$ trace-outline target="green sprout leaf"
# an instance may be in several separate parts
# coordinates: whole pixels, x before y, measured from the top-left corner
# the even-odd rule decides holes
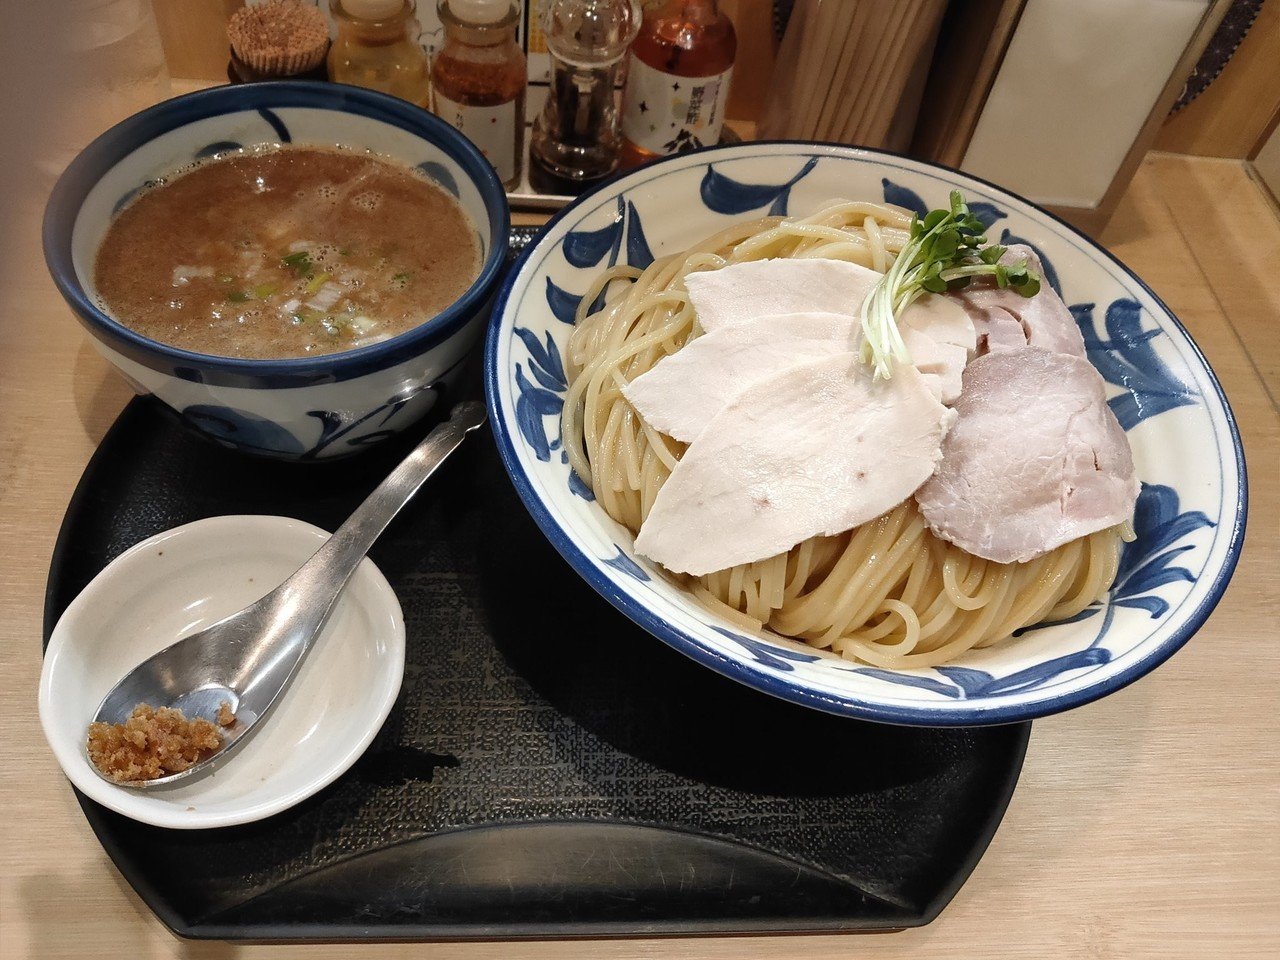
[[[863,335],[861,359],[874,367],[876,378],[890,379],[895,361],[910,362],[910,356],[898,328],[898,319],[915,300],[927,293],[937,294],[966,287],[976,277],[991,276],[999,288],[1008,288],[1028,298],[1039,293],[1040,279],[1025,260],[1015,266],[999,263],[1008,248],[997,245],[986,246],[985,225],[972,213],[959,191],[951,191],[948,209],[931,210],[923,219],[913,216],[909,230],[909,241],[863,302],[860,316]]]

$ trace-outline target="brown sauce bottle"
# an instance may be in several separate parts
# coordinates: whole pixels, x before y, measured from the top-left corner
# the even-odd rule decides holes
[[[646,3],[641,28],[628,57],[628,75],[623,97],[621,167],[632,167],[656,158],[716,144],[720,137],[737,44],[733,25],[714,0],[652,0]]]

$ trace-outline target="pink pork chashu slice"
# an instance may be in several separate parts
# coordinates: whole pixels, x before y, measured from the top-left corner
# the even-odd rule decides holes
[[[1033,559],[1063,544],[1131,519],[1139,487],[1128,439],[1107,404],[1104,381],[1088,360],[1027,346],[1020,351],[992,353],[974,360],[964,372],[962,394],[955,408],[959,418],[944,439],[942,461],[935,475],[915,493],[923,516],[933,533],[980,557],[1003,563]]]
[[[695,272],[685,276],[685,284],[700,325],[706,333],[766,316],[806,312],[857,314],[863,300],[882,275],[868,268],[844,261],[819,258],[779,258],[733,264],[717,270]]]
[[[934,472],[941,455],[942,439],[954,414],[938,402],[914,368],[902,366],[889,381],[873,379],[872,370],[848,353],[796,365],[765,381],[753,384],[718,413],[688,450],[658,494],[636,540],[636,550],[674,572],[700,575],[776,555],[811,537],[841,533],[877,517],[904,501]]]
[[[1086,354],[1083,338],[1069,308],[1044,279],[1036,296],[1025,298],[1012,289],[1001,289],[988,281],[977,283],[951,295],[969,313],[977,332],[979,353],[989,353],[1035,347],[1083,358]],[[1043,277],[1043,267],[1031,247],[1013,244],[1001,258],[1001,264],[1012,265],[1028,260],[1031,268]]]

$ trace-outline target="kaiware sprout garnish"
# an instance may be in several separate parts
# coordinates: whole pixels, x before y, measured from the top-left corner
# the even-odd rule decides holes
[[[998,263],[1008,248],[997,245],[986,246],[985,226],[970,210],[959,191],[950,192],[950,208],[933,210],[923,218],[912,216],[909,241],[863,302],[860,314],[863,339],[860,355],[862,361],[873,365],[876,378],[891,379],[894,361],[908,363],[912,360],[898,328],[898,319],[915,300],[927,293],[942,293],[967,286],[975,277],[994,276],[998,288],[1011,288],[1026,298],[1038,294],[1041,278],[1030,268],[1027,259],[1014,266]]]

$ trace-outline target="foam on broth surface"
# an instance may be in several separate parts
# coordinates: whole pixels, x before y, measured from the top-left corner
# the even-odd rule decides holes
[[[367,345],[403,333],[436,315],[464,293],[479,274],[480,257],[473,227],[454,198],[407,167],[363,153],[306,146],[283,146],[209,160],[141,194],[111,224],[96,257],[95,284],[105,307],[122,324],[152,339],[199,353],[240,358],[279,359],[332,353]]]

